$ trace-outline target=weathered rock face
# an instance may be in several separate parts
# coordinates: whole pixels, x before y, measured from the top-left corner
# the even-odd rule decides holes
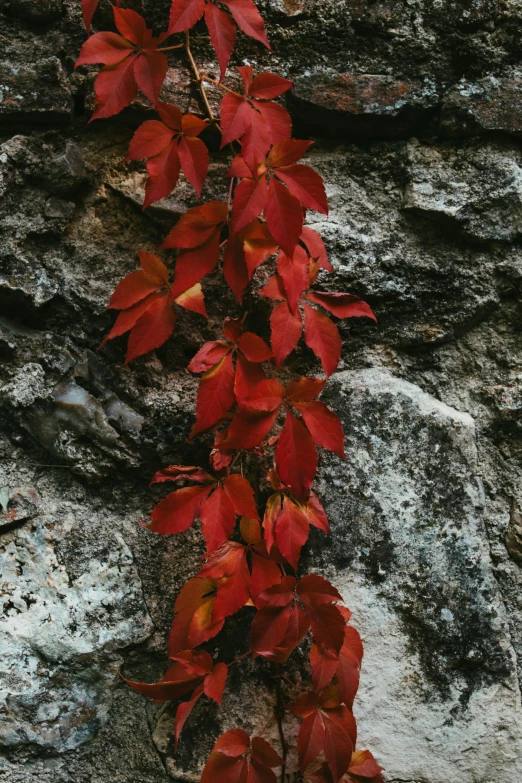
[[[337,277],[320,279],[325,288],[354,291],[372,303],[380,323],[343,323],[344,361],[323,395],[346,425],[348,462],[323,454],[318,489],[332,522],[332,537],[312,536],[304,563],[338,584],[366,643],[362,684],[355,706],[362,743],[377,753],[391,783],[518,783],[521,777],[522,553],[522,344],[520,333],[522,198],[520,41],[522,6],[519,2],[339,0],[263,0],[274,56],[242,38],[235,62],[281,72],[296,83],[287,101],[297,136],[317,139],[308,159],[325,178],[331,207],[329,218],[309,214],[328,247]],[[185,181],[167,199],[142,213],[144,166],[122,162],[133,129],[149,112],[142,97],[113,122],[88,124],[94,70],[72,71],[83,36],[79,0],[7,0],[0,11],[0,567],[2,585],[0,631],[0,780],[10,783],[155,783],[198,781],[202,764],[219,732],[237,725],[259,729],[271,714],[273,680],[264,663],[237,665],[220,713],[209,702],[198,705],[177,757],[173,754],[172,721],[175,705],[152,706],[125,687],[118,674],[152,682],[166,668],[166,638],[176,593],[197,567],[203,548],[198,530],[163,541],[138,526],[162,492],[146,486],[153,470],[168,462],[199,463],[207,449],[185,441],[193,416],[196,382],[185,368],[196,349],[238,305],[215,274],[204,285],[210,321],[180,311],[175,339],[155,353],[124,368],[124,340],[95,352],[112,319],[104,310],[117,281],[136,265],[135,249],[156,250],[177,217],[196,201]],[[174,51],[163,97],[198,112],[198,93],[184,84],[184,62]],[[243,652],[250,615],[246,608],[217,641],[225,660]],[[226,198],[226,155],[216,151],[204,197]],[[154,24],[162,25],[169,3],[147,0],[132,4]],[[310,353],[301,347],[292,360],[293,372],[318,372]],[[214,67],[203,30],[193,46],[207,71]],[[110,5],[102,1],[94,26],[110,26]],[[296,654],[294,678],[306,677],[306,655]],[[285,728],[295,738],[296,725],[288,718]]]

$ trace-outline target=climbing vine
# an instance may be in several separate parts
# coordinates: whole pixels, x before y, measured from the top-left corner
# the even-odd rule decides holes
[[[127,107],[140,90],[153,105],[158,118],[143,122],[132,138],[126,159],[147,161],[144,208],[170,194],[182,172],[200,198],[209,167],[209,154],[201,135],[211,125],[221,134],[221,148],[230,151],[228,202],[213,200],[184,212],[159,249],[176,250],[174,275],[157,255],[137,250],[141,266],[119,282],[108,307],[120,312],[104,342],[129,332],[126,363],[161,346],[175,330],[177,306],[207,317],[201,280],[222,262],[223,276],[238,302],[238,315],[225,318],[222,337],[203,344],[187,368],[200,376],[195,422],[188,439],[203,437],[211,449],[207,467],[171,465],[155,474],[152,484],[171,482],[181,485],[156,505],[147,528],[156,535],[184,533],[199,517],[207,549],[201,570],[183,586],[176,601],[167,650],[171,664],[161,681],[151,684],[127,681],[132,688],[157,703],[189,697],[177,707],[174,730],[176,750],[183,727],[197,701],[204,696],[221,704],[230,665],[261,656],[274,664],[278,694],[272,718],[256,737],[238,728],[225,732],[217,741],[202,774],[201,783],[275,783],[277,768],[284,783],[288,744],[282,727],[285,710],[302,719],[297,746],[300,774],[308,783],[382,783],[381,769],[369,750],[356,750],[356,723],[352,712],[363,652],[361,640],[337,589],[322,576],[299,573],[300,554],[312,526],[329,534],[328,518],[312,486],[318,467],[317,446],[345,458],[341,420],[319,398],[327,381],[319,377],[290,378],[282,366],[302,338],[320,362],[326,379],[338,368],[342,340],[332,318],[375,317],[369,306],[355,295],[317,290],[319,271],[333,272],[320,234],[304,224],[307,210],[329,213],[323,180],[312,168],[299,162],[313,142],[293,138],[290,114],[275,100],[291,88],[291,82],[272,72],[255,73],[250,65],[239,66],[242,92],[223,83],[239,29],[270,49],[264,22],[252,0],[173,0],[168,29],[155,37],[142,16],[132,10],[114,6],[115,31],[93,33],[83,45],[76,65],[102,64],[94,84],[96,103],[91,120],[110,117]],[[166,52],[176,50],[187,59],[206,115],[185,114],[159,97],[168,67]],[[201,646],[220,633],[226,620],[246,606],[253,613],[248,649],[233,662],[216,661]],[[219,64],[219,81],[200,71],[191,48],[190,29],[204,18]],[[313,642],[309,652],[313,688],[302,694],[283,671],[283,664],[311,631]],[[259,319],[242,302],[256,293],[274,304],[270,317],[270,345],[253,330]],[[223,91],[219,117],[214,114],[206,90],[208,83]],[[262,737],[272,722],[277,724],[280,740],[279,753]],[[84,22],[88,32],[99,0],[83,0]],[[281,682],[297,690],[294,701],[283,704]]]

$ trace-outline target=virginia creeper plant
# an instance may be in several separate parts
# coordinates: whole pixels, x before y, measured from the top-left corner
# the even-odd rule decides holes
[[[285,709],[302,720],[297,749],[301,779],[313,783],[382,783],[381,769],[369,750],[356,750],[356,723],[352,712],[363,652],[361,640],[338,590],[319,574],[300,574],[299,559],[311,525],[329,534],[327,514],[312,487],[318,465],[317,446],[345,459],[342,423],[319,397],[327,381],[321,377],[298,377],[281,382],[281,367],[302,337],[319,361],[326,379],[336,370],[341,354],[341,338],[332,318],[375,317],[369,306],[353,294],[322,291],[315,287],[320,271],[333,272],[320,234],[304,224],[307,210],[329,213],[323,180],[312,168],[299,162],[313,142],[292,138],[292,121],[284,106],[274,101],[291,88],[291,82],[272,72],[254,73],[250,64],[238,67],[243,91],[223,84],[238,29],[270,49],[264,22],[252,0],[173,0],[168,29],[155,37],[140,14],[117,6],[113,8],[116,31],[95,32],[83,45],[76,65],[102,64],[94,84],[96,103],[92,119],[111,117],[126,107],[140,90],[153,105],[158,119],[144,121],[133,135],[126,159],[146,161],[147,177],[143,209],[172,193],[182,172],[200,198],[209,165],[208,150],[200,134],[213,125],[230,155],[228,202],[213,200],[184,212],[160,247],[177,251],[173,277],[159,256],[137,249],[141,268],[126,275],[113,293],[109,307],[120,312],[104,342],[129,332],[126,363],[161,346],[175,330],[177,306],[207,317],[201,280],[221,263],[224,277],[238,302],[238,313],[224,319],[223,335],[201,346],[187,368],[200,376],[195,422],[188,439],[203,438],[211,447],[207,467],[172,465],[156,473],[151,483],[173,482],[179,486],[156,505],[147,526],[153,535],[183,534],[199,517],[207,548],[201,570],[183,586],[176,601],[167,652],[171,663],[162,680],[153,684],[127,681],[132,688],[157,703],[189,697],[177,707],[174,730],[176,749],[183,727],[196,703],[202,696],[221,704],[230,664],[261,656],[275,664],[279,698],[270,723],[255,737],[237,727],[219,737],[202,773],[201,783],[276,783],[276,769],[283,783],[288,749],[282,722]],[[201,95],[205,116],[190,115],[159,99],[171,49],[186,57]],[[226,620],[246,606],[253,611],[249,646],[235,662],[217,661],[202,647],[220,632]],[[296,688],[281,668],[310,632],[311,688],[286,705],[281,702],[281,681]],[[200,71],[191,48],[190,29],[204,18],[219,65],[219,81]],[[270,344],[246,327],[249,313],[242,308],[246,288],[274,303],[270,318]],[[219,117],[213,113],[205,88],[211,83],[223,91]],[[281,743],[277,752],[262,736],[272,721],[277,723]],[[84,22],[88,32],[98,0],[83,0]],[[261,499],[267,486],[269,495],[263,509]],[[266,474],[266,482],[247,479]]]

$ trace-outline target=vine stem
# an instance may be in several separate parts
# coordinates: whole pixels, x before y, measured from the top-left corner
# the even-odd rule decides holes
[[[186,32],[186,37],[184,46],[192,69],[196,80],[210,121],[220,130],[221,130],[215,116],[212,111],[199,69],[192,53],[190,43],[190,34],[188,30]]]
[[[279,672],[279,667],[276,663],[276,707],[275,712],[282,751],[282,757],[284,762],[281,768],[280,782],[285,783],[286,773],[286,761],[288,749],[285,738],[282,722],[285,710],[283,703],[281,684],[281,678]]]
[[[214,79],[203,73],[200,76],[201,79],[218,87],[223,90],[228,92],[242,99],[244,98],[244,96],[228,87],[221,82]]]
[[[174,45],[166,47],[164,47],[156,49],[156,51],[161,52],[169,51],[174,50],[185,48],[185,44],[177,44],[179,45]]]
[[[250,649],[245,653],[235,659],[235,660],[228,664],[229,667],[239,662],[244,659],[251,654],[252,650]]]

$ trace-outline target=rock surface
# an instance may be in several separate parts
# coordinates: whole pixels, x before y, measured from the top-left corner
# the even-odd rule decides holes
[[[286,103],[294,118],[296,136],[316,138],[308,159],[325,178],[331,208],[329,216],[308,215],[327,244],[337,278],[320,283],[366,297],[380,322],[343,324],[343,362],[323,396],[345,421],[349,462],[322,455],[319,494],[328,505],[333,537],[312,537],[306,564],[339,584],[366,643],[362,685],[355,707],[362,741],[383,761],[389,783],[518,783],[522,775],[520,688],[522,657],[522,432],[521,249],[520,60],[521,2],[430,0],[262,0],[274,55],[241,36],[234,62],[280,72],[296,83]],[[167,462],[199,463],[206,450],[185,441],[193,416],[196,381],[185,369],[200,342],[213,336],[224,314],[237,312],[234,300],[215,275],[204,285],[210,322],[181,312],[174,341],[125,368],[123,339],[96,351],[113,318],[104,309],[117,281],[136,266],[136,248],[155,251],[178,216],[197,201],[185,181],[165,200],[142,213],[144,166],[123,161],[132,132],[151,108],[141,97],[116,121],[89,124],[94,69],[72,70],[84,34],[77,0],[6,0],[0,12],[0,552],[2,618],[0,622],[0,781],[7,783],[194,783],[218,733],[237,724],[259,729],[270,715],[273,685],[269,669],[259,664],[238,666],[221,712],[202,702],[187,728],[178,756],[173,754],[172,721],[175,705],[151,706],[124,685],[118,675],[151,681],[165,672],[167,632],[177,591],[196,569],[203,550],[199,531],[162,541],[138,526],[162,491],[147,488],[151,472]],[[198,93],[183,85],[184,62],[172,51],[164,97],[197,112]],[[218,641],[225,659],[240,654],[249,619],[247,608]],[[226,198],[226,154],[215,152],[205,198]],[[133,6],[160,27],[169,3],[139,0]],[[194,51],[209,74],[214,66],[203,30],[195,35]],[[294,372],[318,371],[310,353],[301,348],[291,361]],[[110,5],[103,0],[95,17],[95,30],[110,26]],[[294,676],[306,675],[306,658],[297,655]],[[296,726],[288,719],[285,729],[294,738]]]

